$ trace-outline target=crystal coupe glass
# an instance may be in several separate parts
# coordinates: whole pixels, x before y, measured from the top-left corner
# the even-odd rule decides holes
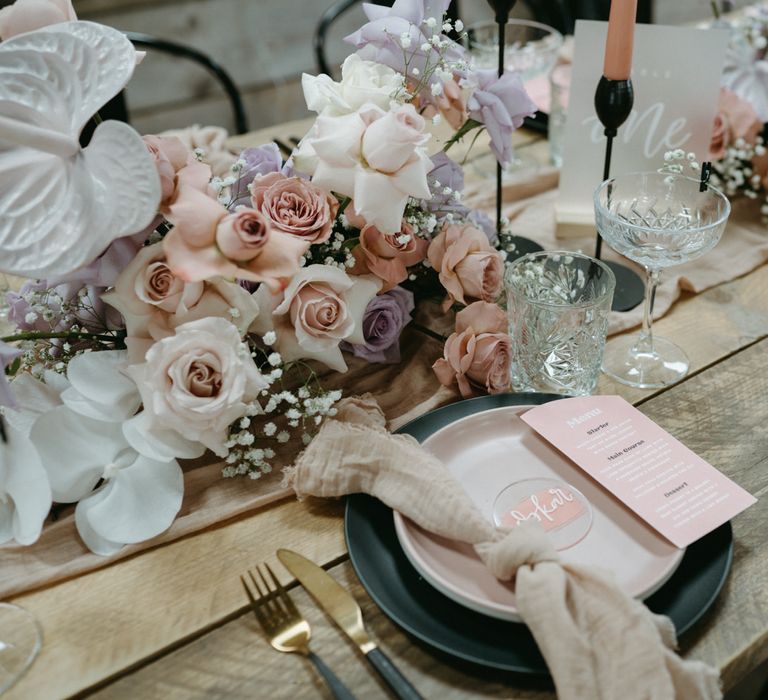
[[[0,603],[0,694],[12,686],[26,671],[38,655],[42,644],[42,632],[36,619],[26,610],[16,605],[9,603]]]
[[[603,372],[623,383],[640,388],[660,388],[679,381],[687,374],[689,363],[685,352],[672,342],[652,335],[652,316],[655,293],[663,269],[699,258],[713,248],[721,238],[730,212],[730,202],[720,191],[693,178],[662,172],[642,172],[621,175],[605,181],[595,190],[594,203],[597,229],[605,241],[616,251],[645,267],[647,274],[645,305],[642,329],[639,335],[619,338],[608,344],[603,357]]]

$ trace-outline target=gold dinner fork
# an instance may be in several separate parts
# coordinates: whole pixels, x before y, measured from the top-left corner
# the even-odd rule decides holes
[[[337,700],[355,700],[355,696],[349,690],[320,658],[308,648],[312,630],[309,624],[303,617],[268,565],[263,564],[273,584],[271,589],[260,567],[256,568],[261,584],[251,571],[247,571],[251,586],[242,574],[240,578],[256,617],[272,647],[281,652],[299,653],[309,658],[323,677]]]

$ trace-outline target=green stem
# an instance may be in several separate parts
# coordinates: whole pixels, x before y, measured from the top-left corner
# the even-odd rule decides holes
[[[443,152],[447,152],[451,146],[461,139],[472,130],[484,126],[482,123],[470,118],[463,124],[445,144],[443,147]]]
[[[720,18],[720,14],[719,9],[717,6],[716,0],[711,0],[711,6],[715,20],[719,20]]]
[[[411,322],[410,327],[414,330],[416,330],[437,340],[443,343],[446,341],[447,337],[421,324],[415,322]]]
[[[10,342],[30,340],[61,339],[84,340],[98,340],[108,342],[116,342],[120,340],[118,336],[76,332],[54,332],[28,331],[0,338],[1,342]]]

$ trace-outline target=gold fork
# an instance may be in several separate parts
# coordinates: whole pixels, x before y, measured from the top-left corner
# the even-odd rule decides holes
[[[268,565],[263,564],[273,584],[271,589],[260,567],[256,567],[261,584],[251,571],[247,571],[251,586],[242,574],[240,578],[256,617],[272,647],[281,652],[299,653],[309,658],[323,677],[337,700],[355,700],[355,696],[349,690],[317,655],[308,648],[311,635],[310,625],[303,617]]]

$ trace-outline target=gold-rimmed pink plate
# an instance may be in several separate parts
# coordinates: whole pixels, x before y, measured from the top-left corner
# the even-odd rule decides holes
[[[458,420],[430,435],[421,443],[444,463],[447,469],[464,487],[475,503],[492,523],[512,512],[516,519],[540,518],[566,563],[609,571],[628,594],[641,599],[651,595],[667,581],[682,560],[684,552],[668,542],[533,431],[518,416],[531,406],[510,406],[480,412]],[[430,584],[453,600],[475,611],[504,620],[519,621],[512,586],[495,579],[468,545],[437,536],[422,529],[399,514],[394,512],[395,531],[408,560]],[[534,501],[526,500],[525,495],[536,497]]]

